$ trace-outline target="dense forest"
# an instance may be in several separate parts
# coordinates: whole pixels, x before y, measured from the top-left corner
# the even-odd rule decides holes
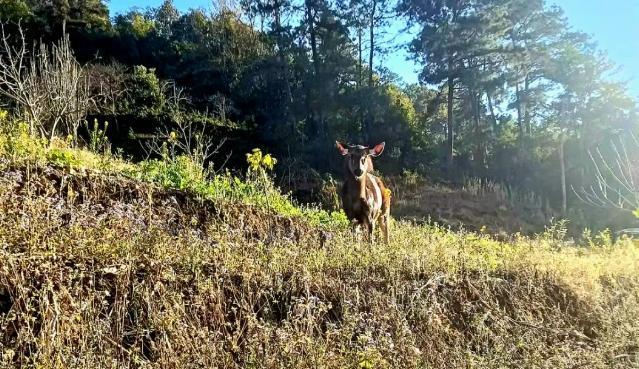
[[[202,164],[231,168],[244,163],[246,152],[257,146],[279,158],[280,178],[297,178],[314,173],[324,179],[339,173],[340,162],[334,147],[335,139],[371,145],[385,140],[387,149],[377,168],[385,175],[413,175],[459,183],[470,177],[534,194],[558,214],[577,217],[585,202],[579,191],[604,178],[596,164],[598,158],[606,165],[616,165],[605,155],[624,149],[624,158],[633,146],[628,143],[639,122],[636,100],[613,78],[615,67],[589,36],[571,28],[561,9],[539,0],[248,0],[215,3],[214,10],[193,9],[182,13],[168,0],[157,8],[137,9],[112,16],[103,0],[0,0],[4,40],[3,67],[21,52],[26,60],[41,54],[58,56],[68,40],[86,88],[84,101],[76,97],[77,110],[60,108],[55,114],[39,108],[37,96],[14,96],[11,83],[24,77],[21,69],[12,77],[5,67],[0,80],[1,103],[20,115],[46,137],[70,137],[77,141],[89,134],[94,121],[106,131],[113,150],[135,158],[158,155],[165,149],[156,138],[173,139],[177,133],[190,138],[175,150],[196,151]],[[403,46],[422,68],[418,84],[403,84],[394,72],[380,66],[380,61]],[[396,41],[397,32],[414,35],[408,45]],[[53,48],[30,46],[40,42],[44,45],[58,43]],[[44,56],[39,64],[56,64]],[[398,31],[397,22],[407,25]],[[189,144],[194,136],[198,145]]]

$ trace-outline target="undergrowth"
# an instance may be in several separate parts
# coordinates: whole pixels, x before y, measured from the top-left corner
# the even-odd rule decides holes
[[[0,175],[0,367],[73,368],[631,368],[639,366],[639,247],[628,238],[612,243],[608,234],[588,235],[586,245],[570,245],[564,241],[565,227],[559,222],[533,238],[514,234],[503,242],[481,232],[453,231],[438,225],[395,221],[390,245],[370,245],[355,241],[350,233],[340,226],[340,217],[309,221],[318,211],[298,209],[271,185],[265,167],[254,165],[242,181],[229,174],[211,176],[185,158],[132,164],[118,158],[70,148],[63,142],[48,143],[15,134],[0,136],[3,169]]]
[[[164,188],[189,191],[206,200],[235,201],[257,205],[284,216],[302,217],[317,226],[338,227],[347,225],[347,220],[343,212],[328,212],[313,206],[301,206],[294,203],[289,196],[283,195],[274,185],[267,173],[275,164],[274,159],[268,155],[263,155],[258,148],[247,156],[248,167],[246,175],[242,178],[229,172],[217,173],[203,166],[187,155],[171,155],[164,153],[160,159],[151,159],[137,163],[128,162],[120,156],[103,151],[105,137],[96,125],[91,131],[90,140],[87,146],[93,148],[100,148],[99,152],[73,147],[71,136],[67,139],[54,138],[52,142],[29,135],[27,124],[10,121],[6,114],[1,114],[0,119],[0,156],[15,162],[44,166],[49,165],[60,166],[72,172],[76,171],[91,170],[109,174],[117,174],[156,184]]]

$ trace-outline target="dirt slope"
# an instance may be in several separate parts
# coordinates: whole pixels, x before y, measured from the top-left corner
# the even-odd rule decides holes
[[[503,192],[495,190],[471,190],[458,186],[454,187],[440,184],[436,185],[423,182],[415,186],[406,186],[401,182],[393,182],[393,189],[395,193],[393,212],[396,217],[421,221],[429,220],[449,227],[455,230],[462,228],[474,231],[479,231],[483,229],[488,233],[504,235],[519,232],[526,234],[531,234],[543,231],[545,225],[549,224],[552,216],[542,210],[541,205],[528,202],[516,202],[507,200]]]
[[[534,367],[577,368],[631,367],[637,363],[637,300],[639,295],[636,278],[607,277],[596,283],[601,294],[583,295],[557,274],[544,268],[511,266],[495,268],[460,253],[458,246],[475,238],[396,223],[395,243],[391,247],[355,245],[339,230],[316,230],[300,219],[287,219],[247,205],[203,202],[188,194],[161,190],[131,180],[92,173],[71,174],[51,167],[36,169],[6,167],[0,175],[0,367],[75,368],[461,368]],[[477,247],[494,247],[489,239],[477,239]],[[403,243],[401,236],[416,236]]]

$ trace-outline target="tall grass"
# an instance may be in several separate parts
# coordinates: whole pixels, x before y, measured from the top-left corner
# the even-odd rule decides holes
[[[188,191],[206,200],[229,201],[248,203],[271,210],[276,214],[293,217],[303,217],[315,225],[331,227],[347,225],[347,221],[343,212],[328,212],[313,206],[299,206],[288,196],[281,193],[266,172],[265,162],[260,161],[242,177],[228,172],[216,173],[203,167],[201,163],[186,155],[164,155],[159,159],[151,159],[134,164],[103,151],[104,139],[96,125],[90,137],[98,137],[99,145],[91,141],[87,146],[100,148],[98,153],[73,146],[71,137],[67,140],[56,138],[51,142],[30,135],[26,124],[11,121],[4,114],[0,126],[0,156],[8,159],[15,163],[29,163],[35,165],[53,165],[66,168],[71,171],[95,171],[107,174],[119,175],[155,184],[162,188]],[[261,153],[258,149],[254,154]],[[248,159],[250,165],[251,155]]]
[[[30,139],[0,135],[1,166],[0,183],[0,367],[67,368],[581,368],[637,367],[639,348],[639,247],[627,238],[613,244],[607,236],[591,237],[583,247],[564,243],[560,224],[533,238],[513,234],[508,242],[498,241],[488,235],[395,221],[390,246],[357,243],[340,223],[313,223],[310,210],[284,210],[273,204],[265,183],[237,184],[256,188],[220,190],[231,183],[215,184],[216,177],[201,178],[188,168],[189,162],[151,162],[136,164],[55,144],[46,150]]]

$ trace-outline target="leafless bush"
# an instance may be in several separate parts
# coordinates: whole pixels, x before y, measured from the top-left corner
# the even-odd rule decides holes
[[[211,104],[213,108],[213,112],[221,121],[226,123],[228,121],[228,117],[229,113],[235,112],[236,110],[231,100],[224,95],[219,93],[213,96],[209,99]]]
[[[46,90],[37,77],[36,63],[29,59],[29,54],[23,32],[20,27],[20,39],[17,46],[11,46],[10,38],[5,32],[4,25],[0,24],[2,35],[2,43],[0,53],[0,93],[9,99],[15,104],[19,114],[29,123],[30,131],[34,134],[36,125],[44,120],[45,112],[46,108],[44,102],[47,96]]]
[[[639,147],[639,142],[634,135],[628,133],[628,138],[619,137],[610,141],[609,147],[604,153],[599,146],[594,151],[590,151],[589,154],[595,173],[594,183],[577,190],[573,187],[573,191],[580,200],[590,205],[598,207],[611,207],[633,212],[639,210],[639,188],[636,183],[639,178],[638,166],[639,158],[636,151]]]
[[[145,142],[143,147],[149,157],[153,155],[168,156],[173,159],[179,155],[185,155],[191,158],[195,164],[203,168],[208,160],[220,150],[226,139],[218,140],[209,134],[206,123],[202,122],[194,122],[186,113],[185,106],[188,102],[188,97],[184,94],[184,90],[170,82],[163,85],[164,92],[167,96],[168,107],[174,122],[173,127],[162,127],[157,130],[154,138]]]
[[[77,131],[79,126],[83,121],[94,102],[89,90],[89,79],[83,68],[74,57],[67,36],[49,48],[41,44],[39,56],[39,69],[48,94],[45,101],[48,105],[49,137],[53,139],[59,124],[63,124],[63,133],[72,135],[77,141]]]
[[[69,40],[66,36],[57,43],[49,46],[41,43],[29,53],[23,32],[20,28],[18,46],[12,46],[8,35],[2,26],[2,39],[0,47],[0,93],[10,99],[15,106],[19,115],[28,122],[32,133],[39,133],[50,140],[57,134],[71,135],[77,143],[77,130],[89,111],[95,105],[95,99],[91,92],[88,74],[75,58],[71,49]]]
[[[179,121],[174,125],[174,129],[168,128],[162,128],[158,130],[154,138],[145,142],[144,147],[148,157],[153,155],[168,156],[173,159],[179,155],[185,155],[189,157],[199,166],[204,167],[205,163],[214,155],[219,152],[219,150],[225,142],[225,138],[218,142],[215,138],[207,134],[205,125],[192,122],[193,121]]]
[[[87,73],[90,79],[91,93],[95,96],[96,106],[98,110],[116,118],[118,113],[118,100],[124,96],[127,91],[126,84],[126,67],[118,63],[113,63],[108,65],[94,64],[87,67]]]

